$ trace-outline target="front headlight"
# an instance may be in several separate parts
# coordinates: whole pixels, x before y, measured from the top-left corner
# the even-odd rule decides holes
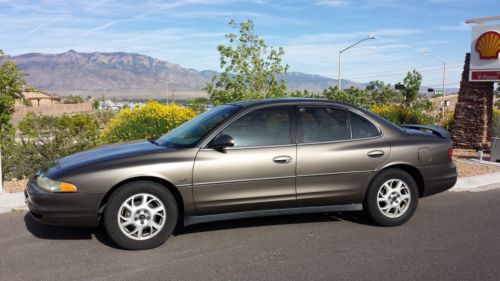
[[[52,192],[77,192],[77,189],[75,185],[69,183],[53,180],[48,178],[41,175],[36,178],[36,182],[38,186],[39,187],[47,191]]]

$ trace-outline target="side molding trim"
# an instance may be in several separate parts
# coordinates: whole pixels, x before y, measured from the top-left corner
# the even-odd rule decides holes
[[[194,216],[189,216],[185,217],[184,221],[184,225],[187,226],[195,224],[217,221],[232,220],[236,219],[260,217],[272,216],[289,215],[298,214],[319,213],[328,212],[351,211],[360,211],[364,209],[361,203],[355,204],[334,205],[326,206],[301,207],[278,209],[262,210],[242,212],[228,213],[210,215]]]

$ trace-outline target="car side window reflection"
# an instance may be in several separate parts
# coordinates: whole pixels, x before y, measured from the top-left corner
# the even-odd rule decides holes
[[[299,110],[299,132],[298,141],[302,143],[325,142],[332,141],[349,140],[351,136],[347,111],[344,109],[328,107],[301,107]]]
[[[220,134],[226,134],[232,137],[235,141],[235,147],[251,147],[262,146],[285,145],[290,143],[290,136],[291,120],[289,107],[273,107],[271,108],[267,108],[255,110],[238,119],[223,130]]]
[[[379,135],[380,133],[378,129],[371,122],[357,114],[352,112],[350,112],[350,120],[352,131],[352,138],[355,139],[374,137]]]

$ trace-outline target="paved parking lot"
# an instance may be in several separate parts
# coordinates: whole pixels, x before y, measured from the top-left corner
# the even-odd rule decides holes
[[[305,215],[254,219],[215,223],[193,226],[179,232],[160,248],[144,251],[124,251],[115,248],[101,230],[41,226],[33,221],[24,211],[0,215],[0,280],[7,280],[246,280],[467,280],[498,280],[500,273],[500,189],[476,193],[463,192],[457,193],[449,192],[421,200],[416,215],[404,226],[393,228],[384,228],[373,226],[358,213]]]

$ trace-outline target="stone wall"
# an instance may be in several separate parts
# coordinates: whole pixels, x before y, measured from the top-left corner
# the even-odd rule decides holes
[[[468,52],[466,55],[458,99],[455,109],[454,119],[450,127],[451,137],[456,148],[474,149],[480,146],[485,147],[489,147],[490,129],[492,121],[493,99],[493,82],[469,82],[469,75],[470,55]]]

